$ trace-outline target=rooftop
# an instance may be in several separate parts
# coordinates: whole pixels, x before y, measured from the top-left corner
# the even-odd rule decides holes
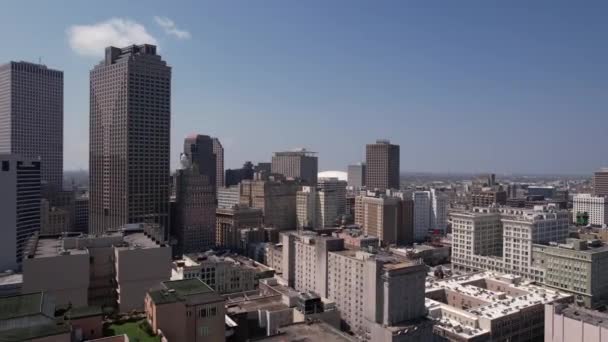
[[[71,328],[69,324],[59,323],[55,324],[40,325],[24,328],[18,328],[6,330],[0,332],[0,341],[5,342],[19,342],[42,338],[49,336],[61,335],[66,334],[70,337]]]
[[[578,306],[574,304],[569,304],[571,305],[566,306],[561,309],[561,313],[566,317],[580,321],[597,326],[608,328],[608,313],[601,312],[593,310],[586,309]]]
[[[190,279],[167,281],[161,283],[162,288],[149,291],[149,294],[156,305],[178,302],[186,300],[189,296],[205,294],[211,294],[220,298],[220,296],[215,293],[211,287],[210,287],[201,280],[197,278]]]
[[[0,298],[0,320],[5,320],[28,316],[40,314],[44,314],[43,309],[43,304],[47,299],[42,291],[37,293],[25,294]]]
[[[294,342],[317,342],[321,341],[326,342],[353,342],[358,340],[340,331],[323,322],[314,322],[312,323],[299,323],[283,327],[279,329],[279,334],[272,336],[262,338],[256,341],[268,341],[285,342],[289,341]]]

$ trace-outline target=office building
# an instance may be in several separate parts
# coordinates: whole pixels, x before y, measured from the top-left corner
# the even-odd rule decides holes
[[[299,188],[299,184],[295,181],[287,180],[272,176],[264,179],[259,177],[252,180],[245,180],[241,182],[240,189],[240,205],[261,209],[264,216],[264,225],[268,227],[273,227],[280,230],[291,229],[295,229],[297,220],[296,209],[296,194]]]
[[[268,162],[260,162],[254,166],[254,173],[263,173],[267,175],[271,175],[272,163]]]
[[[55,298],[57,305],[71,305],[75,307],[90,306],[105,306],[116,307],[119,312],[127,312],[136,309],[143,309],[144,297],[147,290],[162,281],[169,280],[171,273],[171,247],[146,234],[140,225],[135,224],[122,227],[120,232],[116,231],[97,236],[76,234],[61,236],[33,236],[28,243],[23,262],[23,293],[42,291],[51,295]]]
[[[597,196],[608,196],[608,168],[602,168],[594,173],[593,179],[594,195]]]
[[[234,206],[239,204],[240,194],[240,187],[237,185],[226,186],[228,187],[217,188],[217,208],[231,208]]]
[[[318,179],[317,187],[319,190],[329,194],[330,193],[335,193],[336,202],[337,208],[337,216],[341,216],[340,217],[346,213],[346,192],[347,182],[334,177],[325,178],[323,177]]]
[[[458,276],[440,280],[431,279],[426,285],[426,300],[425,305],[428,311],[428,318],[434,321],[434,340],[471,342],[484,341],[542,341],[545,330],[545,304],[568,302],[572,300],[571,295],[545,288],[523,280],[519,277],[508,274],[495,274],[488,271],[471,275]]]
[[[400,244],[405,244],[412,243],[414,235],[414,231],[412,211],[412,201],[408,199],[403,200],[396,197],[378,197],[360,196],[355,223],[359,225],[362,229],[364,234],[376,237],[381,241],[383,245]]]
[[[246,179],[249,180],[253,179],[254,173],[254,168],[253,164],[249,161],[248,161],[243,164],[242,168],[238,169],[227,169],[225,173],[225,183],[227,187],[229,186],[238,185],[241,181]]]
[[[0,239],[1,246],[0,251],[0,266],[2,270],[15,269],[21,263],[23,251],[30,237],[40,229],[41,219],[41,162],[37,160],[29,160],[13,155],[0,155],[1,166],[0,177],[0,186],[3,192],[3,196],[1,196],[0,211],[3,222],[4,228],[0,230],[1,234]]]
[[[224,170],[224,149],[221,143],[217,137],[212,138],[213,148],[213,152],[215,156],[216,164],[216,188],[225,187]]]
[[[146,294],[145,301],[146,318],[151,327],[154,334],[162,333],[168,341],[188,341],[193,342],[222,341],[226,340],[225,331],[225,299],[214,291],[206,284],[198,279],[187,279],[183,280],[162,282],[160,287],[153,288]]]
[[[446,233],[448,220],[447,219],[448,213],[449,199],[447,195],[443,192],[439,191],[435,189],[430,189],[431,201],[431,212],[430,225],[431,229],[436,230],[442,234]]]
[[[288,179],[298,179],[309,185],[316,185],[317,181],[318,165],[318,158],[315,152],[311,152],[303,149],[293,151],[275,152],[272,158],[271,173],[284,175],[283,176]]]
[[[348,171],[347,169],[348,177],[347,175],[348,182],[348,186],[352,187],[355,189],[357,189],[365,186],[366,164],[362,162],[358,164],[352,165],[348,165]]]
[[[412,194],[412,199],[414,203],[414,217],[413,221],[414,239],[416,241],[424,241],[428,237],[431,226],[432,196],[431,191],[414,191]]]
[[[218,208],[216,211],[216,246],[241,251],[246,250],[248,241],[244,241],[243,230],[259,230],[260,234],[264,235],[263,226],[263,213],[261,209],[245,207],[239,205],[228,208]]]
[[[525,209],[503,208],[475,208],[470,211],[451,213],[453,239],[452,244],[452,262],[454,269],[468,272],[486,270],[512,274],[536,281],[543,282],[544,270],[535,266],[532,261],[532,244],[547,244],[551,242],[563,242],[568,235],[569,213],[564,210],[559,210],[553,206],[540,206],[531,210]]]
[[[80,232],[85,233],[88,231],[89,213],[89,194],[85,193],[76,196],[74,206],[74,225],[73,230],[76,232]]]
[[[152,45],[133,45],[125,48],[107,47],[105,57],[90,73],[90,158],[89,162],[90,188],[89,232],[99,234],[126,224],[143,222],[154,225],[158,236],[167,239],[169,230],[170,162],[171,82],[171,69],[156,52],[156,47]]]
[[[471,205],[475,207],[486,207],[490,206],[494,204],[501,205],[505,205],[507,200],[507,195],[506,191],[502,190],[502,187],[495,187],[491,188],[487,188],[475,189],[471,194]]]
[[[308,186],[303,186],[301,190],[297,192],[296,197],[296,205],[297,227],[298,229],[311,228],[317,228],[316,211],[317,204],[316,191],[315,187]]]
[[[545,305],[544,322],[545,329],[544,334],[544,341],[549,342],[602,342],[608,334],[608,313],[583,308],[576,304],[572,303],[561,303],[551,303]]]
[[[557,193],[557,189],[553,186],[533,186],[531,185],[527,187],[527,195],[530,196],[541,196],[546,199],[553,198],[555,197]]]
[[[576,302],[589,308],[595,308],[608,303],[608,275],[605,271],[608,266],[608,247],[598,240],[589,241],[574,239],[568,239],[562,244],[554,243],[546,245],[533,244],[532,251],[533,266],[544,271],[543,283],[551,288],[572,293]]]
[[[72,217],[72,213],[65,209],[58,207],[50,207],[48,200],[42,198],[40,208],[40,235],[48,235],[59,234],[72,231],[73,227]]]
[[[604,196],[593,196],[589,194],[577,194],[573,196],[572,222],[577,222],[576,218],[578,214],[588,213],[588,224],[600,226],[608,223],[608,199]]]
[[[377,189],[381,191],[388,189],[400,189],[400,150],[399,145],[393,145],[387,140],[377,140],[375,144],[370,144],[366,145],[365,185],[369,190]]]
[[[183,153],[187,163],[189,163],[193,170],[199,174],[205,176],[209,179],[210,184],[217,185],[217,157],[214,151],[214,147],[217,146],[214,139],[206,135],[194,134],[190,134],[184,141],[184,149]]]
[[[340,238],[344,240],[344,244],[346,248],[351,249],[357,250],[362,249],[368,250],[371,248],[372,250],[380,247],[380,242],[379,238],[374,236],[366,235],[363,230],[358,228],[358,226],[354,226],[355,228],[345,228],[332,234],[335,237]]]
[[[216,203],[215,184],[211,183],[208,177],[197,172],[195,167],[191,166],[189,168],[177,170],[176,175],[175,220],[175,226],[172,233],[177,239],[177,254],[198,252],[207,250],[215,246],[215,234],[216,230],[215,219]]]
[[[339,222],[341,216],[340,211],[344,211],[345,201],[345,183],[336,179],[326,179],[320,178],[317,187],[303,186],[301,190],[297,192],[296,199],[297,228],[320,228],[336,226]]]
[[[40,160],[40,172],[44,193],[62,190],[63,174],[63,72],[58,70],[50,69],[43,65],[24,62],[10,62],[0,66],[0,153],[20,155],[23,159]]]

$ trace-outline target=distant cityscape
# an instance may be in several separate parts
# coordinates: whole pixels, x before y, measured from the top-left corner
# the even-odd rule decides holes
[[[358,148],[365,160],[355,160],[341,170],[318,170],[324,152],[282,147],[263,161],[243,161],[243,167],[226,169],[222,138],[195,131],[184,138],[178,169],[172,169],[170,147],[172,68],[153,44],[105,48],[104,58],[90,70],[90,117],[89,170],[63,171],[63,96],[63,72],[32,62],[10,62],[0,66],[0,183],[2,188],[0,244],[0,341],[74,342],[87,341],[398,341],[591,341],[604,341],[608,333],[608,169],[590,170],[588,175],[500,175],[499,170],[482,174],[402,173],[399,145],[383,137]]]

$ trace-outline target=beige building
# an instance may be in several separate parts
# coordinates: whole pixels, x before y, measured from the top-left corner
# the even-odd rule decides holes
[[[608,313],[583,308],[575,304],[559,303],[545,304],[544,327],[544,342],[604,342],[608,333]]]
[[[216,245],[220,247],[236,250],[242,250],[246,247],[242,240],[242,231],[248,229],[262,229],[263,223],[263,213],[261,209],[239,206],[235,206],[230,208],[218,208],[216,211]]]
[[[169,341],[208,342],[215,341],[225,341],[225,299],[214,291],[207,285],[199,279],[187,279],[183,280],[162,282],[160,288],[149,291],[145,298],[145,308],[147,319],[155,334],[161,334]]]
[[[413,202],[408,199],[401,199],[397,197],[380,197],[358,196],[357,201],[355,223],[359,225],[363,230],[364,234],[377,237],[384,245],[397,244],[403,245],[412,243],[414,238],[413,213]]]
[[[317,181],[318,167],[318,159],[315,152],[308,151],[304,148],[299,150],[279,152],[275,152],[272,158],[271,171],[274,174],[279,174],[289,179],[298,179],[309,185],[316,185]]]
[[[273,177],[263,178],[261,174],[256,174],[256,178],[252,180],[242,180],[240,187],[240,205],[253,208],[261,209],[263,213],[265,226],[276,228],[280,230],[294,229],[296,226],[296,194],[299,189],[299,185],[296,181],[283,180],[278,177]]]
[[[56,207],[51,207],[48,200],[42,198],[41,203],[40,228],[40,235],[50,235],[59,234],[72,231],[73,224],[72,219],[72,213],[64,208]]]
[[[297,215],[297,228],[320,228],[336,226],[340,215],[340,206],[344,206],[345,197],[341,201],[340,196],[345,196],[343,191],[339,191],[334,188],[324,187],[317,188],[308,186],[303,186],[301,190],[297,192],[297,207],[296,211]],[[319,184],[326,184],[323,178],[323,183]]]
[[[434,321],[434,334],[444,340],[453,341],[539,341],[543,339],[544,327],[545,303],[571,302],[571,296],[560,292],[538,286],[532,283],[523,281],[521,277],[495,274],[490,272],[448,278],[444,280],[429,280],[426,285],[426,300],[425,304],[428,311],[428,317]]]
[[[23,265],[23,293],[44,291],[54,297],[58,305],[71,304],[76,307],[89,305],[114,306],[121,312],[143,308],[143,299],[146,292],[150,287],[170,278],[171,272],[171,251],[169,246],[157,242],[140,230],[126,230],[122,232],[112,232],[99,236],[85,235],[45,237],[36,236],[31,239]],[[142,265],[152,265],[155,267],[142,267]]]
[[[400,185],[400,149],[399,145],[390,144],[389,140],[377,140],[375,144],[370,144],[366,145],[366,157],[365,184],[367,188],[372,190],[377,189],[381,191],[388,189],[399,189]]]

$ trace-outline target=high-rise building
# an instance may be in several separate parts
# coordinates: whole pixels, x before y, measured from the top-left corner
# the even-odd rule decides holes
[[[346,212],[346,192],[347,182],[338,179],[338,178],[331,177],[329,178],[319,178],[318,181],[317,188],[322,191],[329,193],[331,192],[335,193],[336,202],[337,208],[337,216],[343,216]]]
[[[375,144],[367,144],[366,149],[365,186],[370,189],[377,189],[381,191],[388,189],[399,189],[400,185],[399,177],[400,171],[400,149],[399,145],[393,145],[387,140],[377,140]]]
[[[231,208],[234,206],[239,204],[240,196],[240,186],[236,185],[218,188],[217,193],[217,208]]]
[[[15,155],[3,155],[1,157],[0,186],[4,194],[0,198],[0,213],[3,223],[3,227],[0,231],[0,269],[15,269],[17,265],[21,263],[24,249],[29,238],[40,229],[41,199],[41,162],[23,159]]]
[[[223,248],[228,248],[234,250],[242,250],[243,245],[241,238],[241,231],[249,229],[261,229],[263,225],[263,214],[261,209],[250,208],[246,207],[235,206],[228,208],[218,208],[216,211],[216,245]]]
[[[254,173],[254,168],[253,164],[249,161],[248,161],[243,164],[242,168],[238,169],[227,169],[225,172],[225,186],[231,186],[239,184],[242,180],[249,179],[253,179]]]
[[[213,152],[216,158],[216,183],[218,188],[225,186],[224,171],[224,149],[221,143],[217,137],[212,138],[213,144]]]
[[[353,165],[348,165],[347,175],[348,182],[348,186],[352,187],[356,189],[365,186],[366,164],[364,163],[361,163]]]
[[[62,190],[63,170],[63,71],[50,69],[43,65],[24,62],[11,62],[0,66],[0,153],[9,154],[17,154],[23,158],[40,160],[42,182],[44,190],[58,191]]]
[[[304,149],[293,151],[275,152],[272,158],[271,171],[274,174],[280,174],[288,178],[301,180],[309,185],[316,185],[317,181],[318,167],[318,158],[315,152],[311,152]]]
[[[206,135],[195,134],[191,134],[184,140],[184,155],[195,170],[196,172],[209,178],[210,184],[217,185],[217,157],[214,151],[214,145],[215,147],[214,139]]]
[[[177,170],[176,174],[176,178],[175,227],[172,227],[172,232],[177,239],[178,243],[177,248],[179,254],[201,252],[211,248],[215,245],[215,226],[216,196],[214,184],[211,184],[208,177],[200,174],[191,166],[189,168]]]
[[[572,221],[577,223],[576,218],[578,214],[588,213],[588,222],[593,225],[601,226],[608,223],[608,198],[604,196],[593,196],[589,194],[577,194],[573,196],[573,209],[572,211],[573,217]]]
[[[412,210],[412,201],[408,199],[403,199],[396,197],[376,197],[360,196],[358,210],[355,223],[361,226],[365,234],[374,236],[381,240],[384,245],[397,244],[401,245],[411,243],[413,239]]]
[[[157,237],[168,238],[169,228],[170,164],[171,69],[156,52],[156,47],[152,45],[133,45],[125,48],[107,47],[105,57],[90,73],[90,209],[89,232],[101,233],[128,223],[144,222],[150,224],[157,233]]]
[[[412,197],[414,204],[414,218],[413,222],[414,228],[414,241],[424,241],[428,235],[429,231],[431,227],[431,218],[432,198],[430,191],[416,191],[412,193]]]
[[[445,233],[447,229],[447,219],[449,200],[448,195],[442,192],[435,189],[431,189],[431,225],[431,229],[437,230],[441,232],[441,233]]]
[[[297,226],[298,229],[309,228],[316,228],[317,221],[316,218],[316,188],[309,186],[303,186],[301,190],[297,192],[296,199],[296,204]]]
[[[240,189],[240,205],[262,209],[264,216],[264,224],[268,227],[273,227],[280,230],[295,228],[297,219],[296,210],[296,194],[299,188],[298,182],[278,178],[273,176],[266,179],[259,178],[251,180],[245,180],[241,182]]]
[[[608,168],[602,168],[594,173],[593,182],[594,190],[594,194],[597,196],[608,196]]]

